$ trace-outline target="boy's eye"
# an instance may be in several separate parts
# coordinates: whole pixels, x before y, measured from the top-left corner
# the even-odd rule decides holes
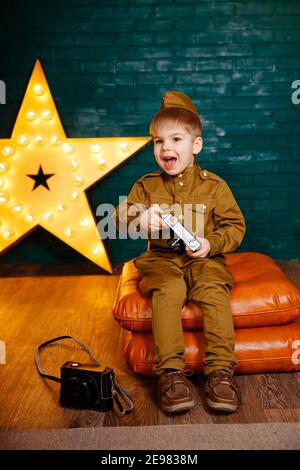
[[[158,139],[153,142],[156,144],[160,144],[162,141]]]
[[[175,137],[174,139],[176,142],[182,140],[178,137]]]

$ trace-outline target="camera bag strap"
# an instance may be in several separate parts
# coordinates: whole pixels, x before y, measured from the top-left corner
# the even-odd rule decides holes
[[[101,364],[93,355],[90,349],[83,343],[79,340],[69,335],[63,335],[65,336],[60,336],[47,341],[38,346],[35,353],[35,361],[37,370],[40,375],[44,378],[52,380],[56,382],[61,383],[61,379],[60,378],[43,372],[40,357],[40,351],[45,348],[50,344],[59,341],[63,339],[71,339],[77,343],[89,356],[93,364],[99,367]],[[113,374],[114,380],[112,386],[112,396],[120,412],[123,414],[133,409],[133,402],[129,393],[117,383],[116,378],[114,371],[113,370]],[[127,408],[124,408],[119,398],[120,395],[126,404],[127,404]]]

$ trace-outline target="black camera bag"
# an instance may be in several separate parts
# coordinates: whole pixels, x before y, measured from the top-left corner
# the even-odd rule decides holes
[[[128,392],[117,383],[115,374],[112,368],[107,367],[103,370],[99,370],[100,363],[93,355],[88,347],[80,341],[71,336],[66,335],[51,339],[41,344],[37,349],[35,355],[36,366],[39,374],[44,378],[52,380],[61,384],[60,393],[60,405],[63,407],[72,407],[86,409],[90,409],[104,412],[113,409],[114,401],[122,415],[133,409],[133,402]],[[61,366],[61,378],[43,373],[40,358],[40,351],[50,344],[63,339],[72,339],[88,354],[92,362],[91,366],[74,361],[68,361]],[[128,406],[124,408],[120,400],[120,396]]]

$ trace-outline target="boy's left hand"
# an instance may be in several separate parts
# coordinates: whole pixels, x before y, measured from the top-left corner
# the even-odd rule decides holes
[[[200,249],[198,251],[194,252],[191,250],[187,248],[186,247],[186,252],[190,257],[195,258],[205,258],[210,251],[211,248],[208,240],[204,238],[196,237],[199,242],[200,240],[201,245],[202,245]]]

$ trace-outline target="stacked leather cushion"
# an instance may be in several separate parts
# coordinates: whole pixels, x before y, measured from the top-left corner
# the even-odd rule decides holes
[[[248,252],[246,253],[233,253],[225,255],[228,268],[235,279],[235,284],[231,292],[231,305],[235,329],[236,343],[235,349],[238,361],[236,373],[245,373],[300,370],[300,323],[297,319],[300,315],[300,292],[270,257],[259,253]],[[116,320],[120,323],[122,330],[124,353],[129,367],[136,373],[153,377],[154,346],[152,332],[152,317],[151,300],[141,296],[138,286],[140,278],[133,260],[124,264],[113,311]],[[204,345],[202,329],[202,312],[200,307],[190,302],[185,305],[182,311],[182,317],[185,345],[185,366],[197,373],[201,372],[204,352]]]

